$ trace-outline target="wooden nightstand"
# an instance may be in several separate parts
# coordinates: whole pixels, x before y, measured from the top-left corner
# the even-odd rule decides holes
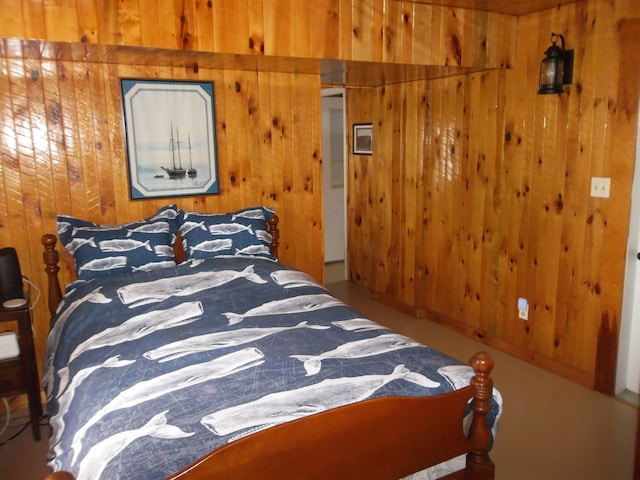
[[[18,357],[0,360],[0,397],[17,395],[26,393],[28,397],[30,417],[33,435],[36,441],[40,440],[40,433],[39,422],[42,415],[42,408],[34,346],[29,303],[22,307],[7,309],[0,307],[0,324],[5,322],[14,321],[18,322],[18,336],[20,353]]]

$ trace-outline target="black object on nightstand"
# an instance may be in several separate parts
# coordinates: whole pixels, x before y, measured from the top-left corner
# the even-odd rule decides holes
[[[6,308],[0,304],[0,323],[12,321],[18,321],[18,335],[19,353],[18,357],[0,360],[0,397],[18,395],[26,392],[28,397],[30,418],[33,435],[36,441],[40,441],[40,429],[39,422],[42,415],[42,407],[35,354],[29,302],[27,301],[23,305],[12,308]]]

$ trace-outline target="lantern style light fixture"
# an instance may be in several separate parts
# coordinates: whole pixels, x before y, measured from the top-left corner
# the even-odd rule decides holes
[[[538,94],[550,94],[563,92],[563,85],[572,84],[572,77],[574,50],[565,50],[565,38],[560,34],[551,33],[551,39],[552,45],[545,51],[545,58],[541,61],[540,68],[539,87]],[[561,42],[561,47],[556,44],[559,39]]]

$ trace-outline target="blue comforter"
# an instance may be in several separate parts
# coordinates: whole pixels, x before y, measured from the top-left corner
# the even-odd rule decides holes
[[[47,343],[44,383],[52,429],[50,463],[54,470],[70,471],[79,479],[160,479],[187,466],[210,451],[237,438],[271,426],[342,405],[384,395],[421,396],[439,394],[466,385],[473,374],[470,367],[370,321],[340,301],[305,274],[269,260],[257,258],[216,258],[183,263],[174,268],[114,275],[70,284],[53,323]]]

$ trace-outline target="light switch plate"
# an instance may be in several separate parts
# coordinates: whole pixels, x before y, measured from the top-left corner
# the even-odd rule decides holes
[[[591,197],[602,198],[610,198],[610,193],[611,179],[608,177],[591,177]]]

